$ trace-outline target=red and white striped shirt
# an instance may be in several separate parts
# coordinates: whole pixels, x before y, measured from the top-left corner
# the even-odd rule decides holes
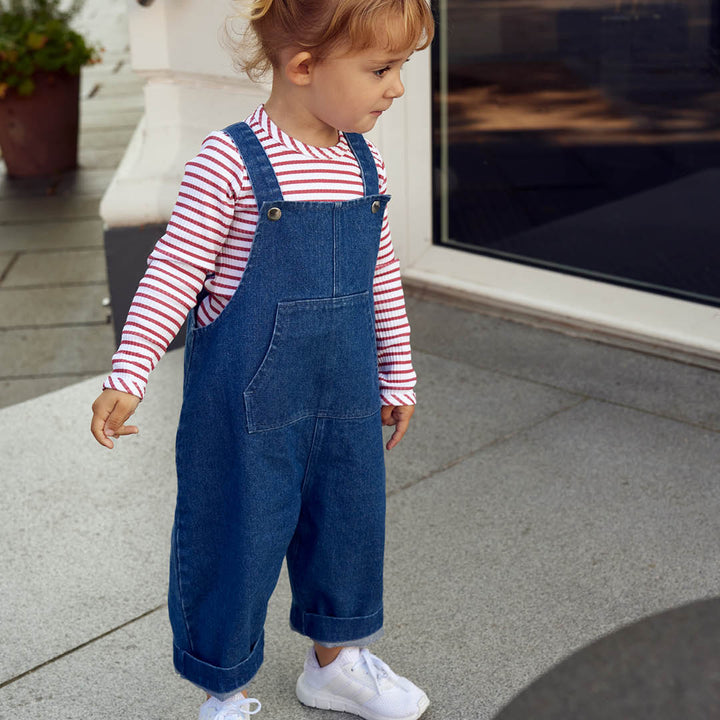
[[[148,258],[148,268],[139,285],[123,329],[121,343],[112,360],[113,370],[103,386],[143,397],[149,375],[178,332],[203,285],[208,292],[197,309],[198,325],[205,326],[218,317],[240,284],[251,248],[258,217],[258,208],[244,163],[230,137],[220,130],[207,136],[198,155],[187,163],[178,198],[166,230]],[[261,105],[246,121],[256,133],[276,173],[284,199],[300,201],[342,201],[364,196],[364,187],[358,163],[343,135],[336,146],[324,148],[305,145],[278,129]],[[414,405],[414,389],[416,378],[411,361],[409,334],[398,261],[394,254],[386,211],[374,277],[375,318],[381,399],[385,405]],[[370,145],[379,173],[380,194],[387,191],[385,166],[377,150]]]

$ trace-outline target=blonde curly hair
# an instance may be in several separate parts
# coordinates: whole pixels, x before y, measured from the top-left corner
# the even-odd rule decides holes
[[[420,51],[431,43],[434,33],[434,19],[426,0],[248,0],[235,3],[241,7],[237,14],[229,18],[226,27],[225,40],[233,56],[235,67],[253,79],[260,79],[269,69],[279,66],[280,53],[287,48],[309,51],[322,60],[339,47],[351,53],[380,45],[390,51],[406,50],[409,46]],[[235,25],[238,20],[247,28],[242,32],[236,32]]]

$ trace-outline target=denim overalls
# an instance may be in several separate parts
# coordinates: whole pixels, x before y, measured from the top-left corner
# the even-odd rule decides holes
[[[275,173],[257,137],[244,122],[226,128],[244,160],[258,205],[259,217],[251,252],[241,283],[223,312],[209,326],[197,327],[191,310],[185,352],[184,396],[176,444],[178,491],[170,564],[169,611],[173,631],[175,668],[182,676],[213,693],[228,693],[247,684],[257,671],[263,658],[263,629],[267,605],[286,556],[293,598],[290,616],[291,627],[318,642],[343,644],[378,633],[382,626],[382,580],[385,503],[385,477],[373,301],[373,279],[385,206],[390,197],[379,193],[376,164],[362,135],[345,134],[362,171],[366,197],[340,202],[284,202]]]

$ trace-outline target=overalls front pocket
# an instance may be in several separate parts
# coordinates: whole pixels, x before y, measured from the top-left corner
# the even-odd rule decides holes
[[[369,292],[343,296],[283,302],[278,302],[271,341],[262,363],[243,394],[245,406],[248,432],[253,433],[282,427],[309,416],[333,418],[357,418],[372,415],[380,408],[372,297]]]

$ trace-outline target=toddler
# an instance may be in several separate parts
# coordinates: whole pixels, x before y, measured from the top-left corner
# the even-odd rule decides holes
[[[101,444],[112,449],[114,439],[138,431],[127,423],[143,396],[148,376],[188,315],[183,400],[176,445],[178,489],[170,563],[169,604],[176,671],[208,693],[199,720],[243,719],[260,711],[260,704],[244,690],[261,666],[266,607],[285,557],[292,589],[291,628],[312,640],[295,692],[306,706],[350,712],[370,720],[417,720],[429,705],[425,693],[369,652],[366,646],[381,637],[385,491],[382,424],[396,427],[386,447],[392,449],[405,434],[414,408],[414,375],[398,264],[388,228],[385,168],[376,149],[362,137],[404,91],[400,70],[415,50],[427,47],[433,36],[433,19],[425,0],[253,0],[249,24],[256,37],[256,54],[242,64],[250,76],[272,70],[271,96],[244,121],[207,136],[198,155],[188,163],[171,220],[152,253],[130,310],[111,372],[93,406],[92,433]]]

